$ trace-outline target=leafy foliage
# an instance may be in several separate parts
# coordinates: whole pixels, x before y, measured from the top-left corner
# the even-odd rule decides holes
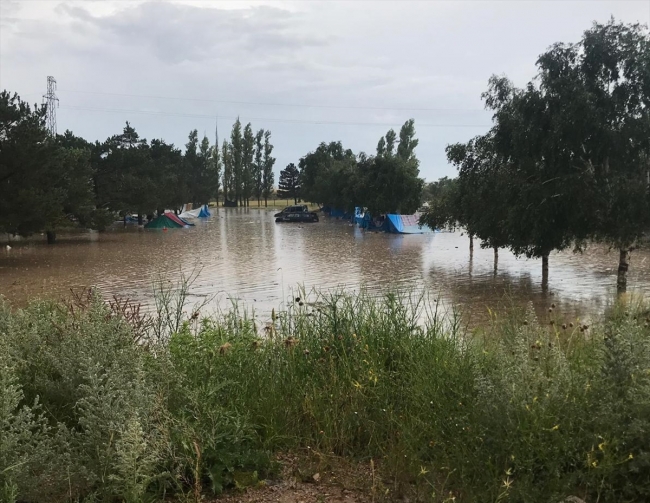
[[[279,184],[277,194],[280,199],[294,199],[294,203],[297,203],[300,196],[300,185],[298,168],[291,162],[285,169],[280,172]]]
[[[351,150],[344,150],[340,142],[324,143],[300,160],[300,178],[302,195],[304,199],[351,211],[356,206],[366,207],[372,214],[393,213],[413,213],[419,208],[424,181],[419,178],[419,164],[414,151],[418,143],[415,137],[414,120],[409,120],[402,126],[396,154],[394,153],[396,137],[395,131],[391,130],[378,143],[376,156],[368,156],[360,153],[356,158]]]
[[[447,147],[448,159],[459,168],[458,193],[452,204],[435,203],[422,219],[423,223],[454,222],[465,227],[470,234],[479,236],[485,246],[507,246],[516,254],[543,258],[546,265],[550,251],[570,248],[581,250],[589,240],[603,241],[621,250],[618,287],[625,289],[628,253],[650,227],[650,111],[650,39],[642,26],[620,24],[612,20],[606,24],[594,24],[576,44],[555,44],[538,58],[538,76],[523,89],[517,89],[504,77],[492,77],[484,97],[487,107],[494,111],[494,125],[490,132],[467,143]]]
[[[126,309],[104,304],[97,296],[78,296],[68,305],[37,302],[20,311],[0,304],[0,489],[3,500],[47,503],[80,500],[140,502],[175,494],[194,500],[234,487],[246,478],[254,482],[274,471],[271,452],[308,446],[315,451],[379,461],[380,475],[391,482],[391,493],[413,492],[416,501],[560,501],[572,494],[605,502],[644,501],[650,494],[647,477],[650,382],[650,336],[645,320],[650,312],[645,304],[616,306],[597,326],[560,329],[561,313],[549,314],[555,325],[537,318],[533,310],[511,312],[468,334],[416,295],[387,294],[382,298],[341,292],[307,298],[273,317],[260,338],[256,319],[237,309],[207,319],[181,319],[174,333],[142,339],[137,321],[124,315]],[[174,317],[188,307],[170,298],[155,316]]]

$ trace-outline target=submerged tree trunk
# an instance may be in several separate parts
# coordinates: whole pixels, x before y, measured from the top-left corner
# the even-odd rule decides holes
[[[265,198],[265,207],[269,206],[268,205],[268,200],[266,196]]]
[[[617,282],[617,290],[620,294],[626,292],[627,284],[627,272],[629,267],[630,253],[630,248],[625,249],[621,248],[619,251],[619,262]]]
[[[474,246],[473,239],[473,235],[471,234],[469,234],[469,239],[470,241],[469,246],[470,254],[473,254]]]
[[[496,275],[498,268],[498,264],[499,254],[498,247],[495,246],[493,249],[494,249],[494,274]]]
[[[549,255],[545,253],[542,257],[542,290],[546,291],[548,288],[548,284],[549,262]]]
[[[56,233],[55,231],[47,230],[46,233],[47,243],[50,244],[54,244],[56,239]]]

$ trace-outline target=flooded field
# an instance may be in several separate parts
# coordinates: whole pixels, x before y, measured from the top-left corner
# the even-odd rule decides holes
[[[192,228],[165,231],[118,227],[103,234],[60,235],[57,244],[48,247],[44,239],[12,242],[10,251],[3,244],[0,253],[0,293],[17,306],[34,297],[63,297],[73,288],[96,286],[106,298],[116,294],[134,299],[146,306],[152,306],[152,283],[161,276],[175,283],[183,273],[198,272],[192,291],[194,302],[210,297],[212,306],[227,307],[232,300],[263,315],[287,305],[299,287],[324,290],[365,288],[379,294],[389,290],[422,290],[445,306],[459,306],[470,321],[480,321],[488,317],[488,309],[500,309],[512,302],[522,306],[531,301],[541,315],[551,303],[556,303],[566,316],[587,316],[599,312],[614,299],[618,253],[596,245],[582,254],[558,253],[551,255],[548,293],[541,290],[541,260],[518,259],[505,250],[500,250],[498,268],[495,274],[493,251],[480,249],[477,242],[471,261],[468,237],[459,232],[428,235],[394,235],[364,232],[347,223],[322,217],[317,224],[275,224],[272,212],[258,209],[220,209]],[[650,293],[650,250],[633,252],[628,287],[631,292]]]

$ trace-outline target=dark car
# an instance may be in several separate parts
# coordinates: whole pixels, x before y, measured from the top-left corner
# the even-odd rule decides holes
[[[310,212],[306,205],[297,205],[284,208],[281,212],[275,214],[275,222],[318,222],[319,220],[318,215],[314,212]]]

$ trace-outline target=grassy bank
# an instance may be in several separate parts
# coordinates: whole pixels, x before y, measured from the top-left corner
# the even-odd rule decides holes
[[[227,489],[248,486],[277,472],[273,454],[301,448],[371,464],[378,473],[372,484],[375,501],[390,500],[406,493],[412,500],[440,502],[554,502],[573,495],[599,502],[646,501],[650,498],[650,335],[644,306],[621,306],[608,313],[597,327],[571,326],[553,312],[548,320],[537,320],[532,312],[514,312],[468,335],[430,311],[427,324],[415,323],[424,306],[420,300],[389,295],[377,301],[360,294],[323,297],[314,309],[299,300],[265,327],[236,310],[204,320],[198,312],[182,318],[183,304],[163,295],[157,317],[140,316],[135,307],[118,301],[107,305],[94,296],[79,296],[68,304],[34,303],[22,311],[0,306],[0,496],[6,502],[121,501],[132,503],[170,499],[195,501]]]

